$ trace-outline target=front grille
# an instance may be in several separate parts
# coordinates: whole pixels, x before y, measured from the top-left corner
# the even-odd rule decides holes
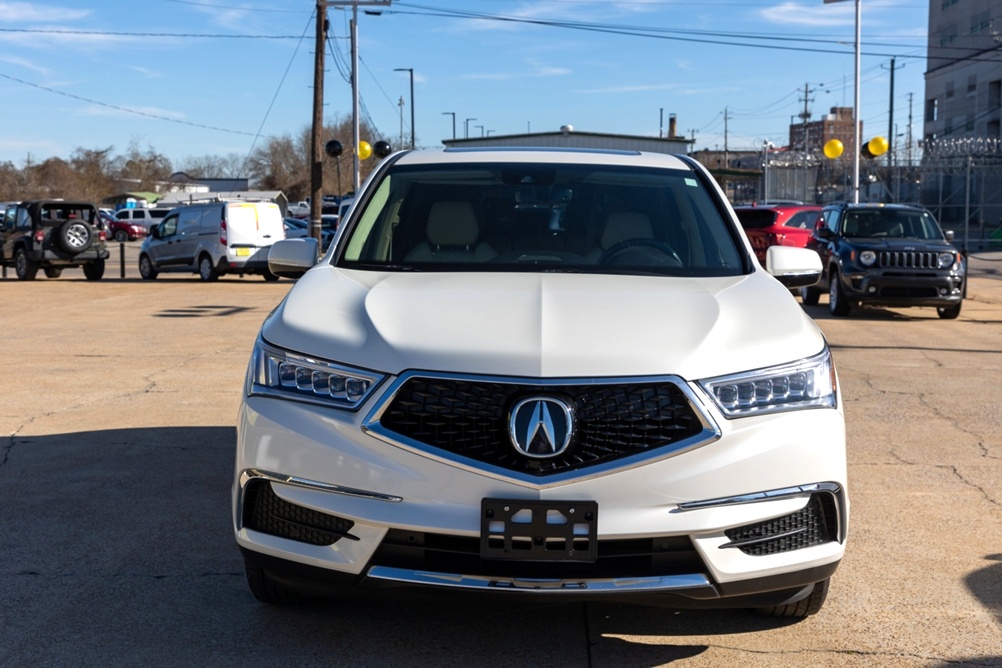
[[[480,558],[480,539],[391,529],[372,558],[371,565],[425,571],[505,578],[535,578],[568,579],[617,578],[680,575],[706,572],[706,568],[688,537],[670,537],[599,541],[597,548],[597,559],[593,562],[555,561],[551,562],[502,560],[485,560]]]
[[[938,253],[934,252],[900,251],[881,251],[878,256],[879,266],[883,268],[938,269]]]
[[[725,534],[732,542],[721,546],[740,549],[743,553],[754,556],[770,555],[804,548],[837,540],[838,532],[838,517],[835,497],[829,493],[813,494],[807,505],[799,511],[790,515],[763,522],[727,530]]]
[[[354,525],[353,521],[323,513],[287,502],[276,495],[268,481],[256,480],[249,483],[245,491],[243,517],[243,524],[245,528],[279,537],[315,545],[332,545],[342,538],[354,538],[348,533]]]
[[[563,473],[601,464],[674,444],[700,434],[705,428],[684,393],[671,381],[605,385],[587,384],[548,385],[544,387],[527,383],[506,383],[489,381],[414,377],[404,383],[380,418],[381,427],[407,439],[459,456],[535,477]],[[522,456],[513,446],[509,434],[510,409],[521,399],[542,394],[560,397],[572,407],[575,417],[575,430],[568,450],[552,459],[533,459]]]

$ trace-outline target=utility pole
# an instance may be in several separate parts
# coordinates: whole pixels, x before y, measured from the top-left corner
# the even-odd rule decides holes
[[[455,140],[456,138],[456,116],[455,112],[442,112],[443,115],[451,115],[452,119],[452,139]]]
[[[810,93],[814,92],[815,89],[809,89],[809,83],[805,83],[804,90],[804,96],[802,100],[804,103],[804,110],[798,115],[802,121],[803,135],[803,150],[805,153],[809,151],[809,120],[811,116],[808,105],[809,103],[814,101],[814,99],[809,97]]]
[[[327,0],[316,0],[316,24],[313,111],[311,142],[311,190],[309,235],[321,242],[321,221],[323,194],[323,129],[324,71],[324,60],[326,44],[327,20]]]
[[[398,104],[400,108],[400,145],[403,146],[404,142],[404,129],[403,112],[405,104],[403,96],[400,96]]]
[[[724,168],[729,168],[728,136],[728,123],[730,116],[727,106],[725,107],[724,114]]]

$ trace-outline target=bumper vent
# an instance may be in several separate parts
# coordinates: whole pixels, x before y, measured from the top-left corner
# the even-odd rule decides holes
[[[881,251],[878,257],[880,267],[889,268],[930,269],[938,269],[938,262],[937,253],[933,252],[899,251]]]
[[[417,376],[407,380],[395,393],[379,420],[382,429],[415,442],[461,457],[505,469],[533,478],[564,473],[602,464],[681,442],[705,433],[705,426],[685,394],[671,381],[656,381],[602,385],[592,384],[538,384],[474,379],[430,378]],[[566,452],[550,459],[531,459],[520,455],[512,445],[508,423],[513,405],[521,399],[540,395],[561,396],[574,412],[574,429],[571,444]]]
[[[728,548],[736,548],[745,554],[756,556],[776,554],[818,545],[837,540],[838,532],[838,515],[835,497],[828,493],[812,494],[807,505],[799,511],[790,515],[763,522],[727,530],[725,534],[732,541],[721,547]]]
[[[354,525],[352,521],[319,512],[287,502],[276,495],[269,482],[260,480],[249,483],[245,491],[243,519],[243,526],[248,529],[271,535],[314,545],[332,545],[342,538],[357,539],[348,533]]]
[[[503,577],[525,579],[569,579],[632,578],[676,575],[706,572],[706,567],[688,537],[678,536],[638,539],[599,541],[597,547],[597,559],[593,562],[556,561],[540,562],[517,560],[484,560],[480,554],[480,539],[391,529],[372,558],[370,565],[421,571],[456,573],[479,577]]]

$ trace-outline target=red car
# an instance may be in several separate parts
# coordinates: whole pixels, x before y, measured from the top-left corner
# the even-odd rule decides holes
[[[107,239],[121,242],[128,241],[133,241],[145,238],[147,235],[147,231],[146,227],[139,223],[134,221],[117,219],[116,217],[109,215],[102,211],[100,217],[106,227]]]
[[[739,220],[747,235],[756,255],[764,267],[766,260],[766,252],[769,246],[777,245],[784,246],[806,247],[823,207],[811,205],[785,205],[741,206],[734,208]]]

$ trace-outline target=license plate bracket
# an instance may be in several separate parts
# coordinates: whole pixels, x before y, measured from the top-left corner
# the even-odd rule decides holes
[[[481,558],[496,560],[595,562],[597,556],[598,503],[593,501],[536,501],[484,498],[482,502],[481,525]]]

